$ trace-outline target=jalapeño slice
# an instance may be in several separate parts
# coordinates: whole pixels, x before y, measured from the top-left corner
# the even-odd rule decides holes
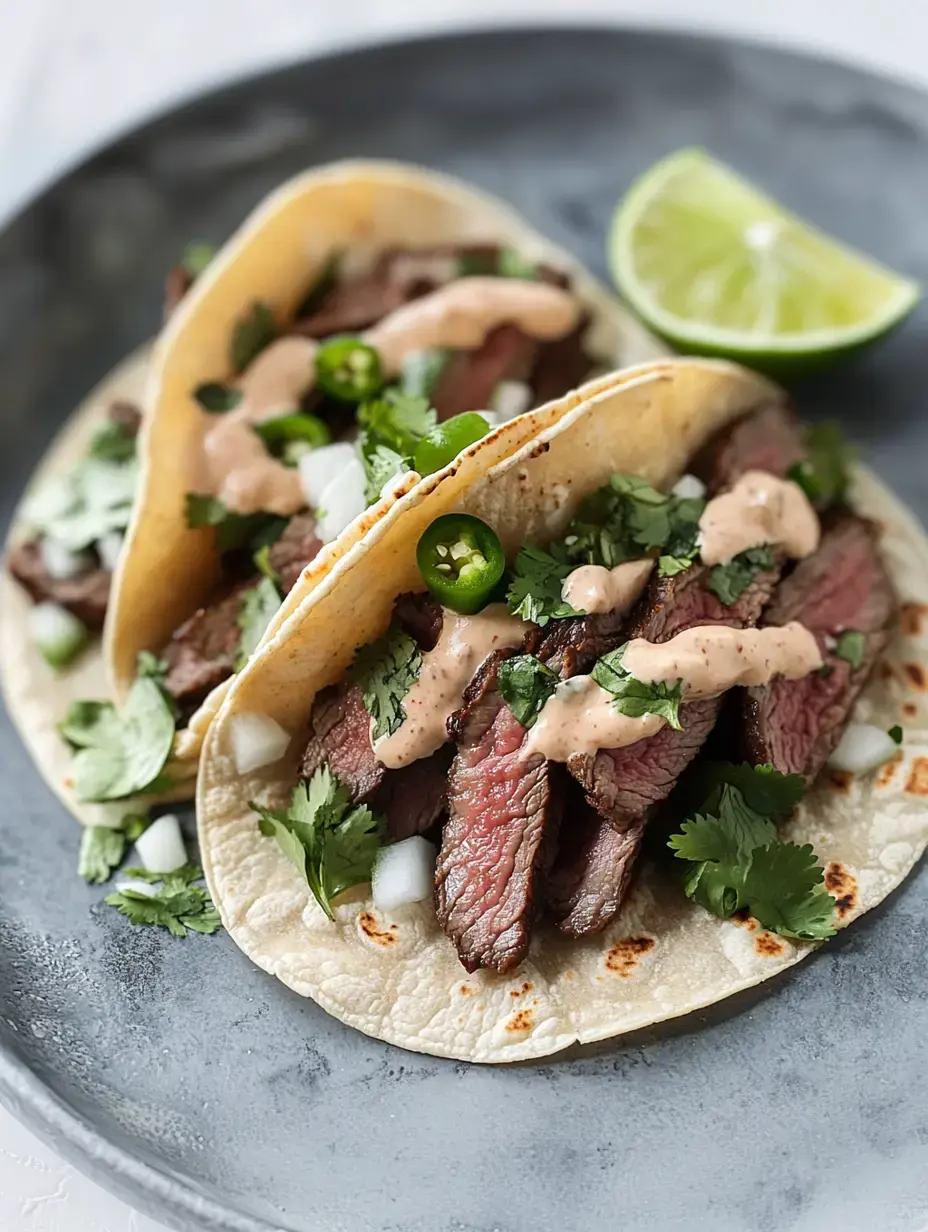
[[[444,606],[464,615],[473,614],[485,606],[503,575],[506,565],[505,556],[500,539],[490,526],[474,516],[462,514],[448,514],[436,519],[421,536],[417,549],[417,563],[424,582],[435,598]]]

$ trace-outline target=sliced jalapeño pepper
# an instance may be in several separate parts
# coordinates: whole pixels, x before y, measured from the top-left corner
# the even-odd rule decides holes
[[[383,387],[384,379],[380,357],[377,350],[355,337],[339,337],[328,340],[321,345],[316,355],[315,365],[317,385],[326,393],[342,401],[359,403],[375,396]]]
[[[331,442],[331,434],[326,423],[315,415],[295,412],[252,424],[253,429],[261,438],[272,455],[283,459],[288,465],[296,465],[300,455],[310,449],[325,446]]]
[[[417,561],[420,572],[429,590],[442,605],[464,615],[476,613],[486,604],[503,575],[506,567],[505,555],[500,539],[489,525],[474,516],[462,514],[447,514],[433,521],[420,538],[417,549]]]
[[[466,412],[453,417],[438,425],[417,443],[413,456],[413,469],[423,476],[434,473],[449,464],[463,449],[481,439],[489,430],[488,421],[477,412]]]

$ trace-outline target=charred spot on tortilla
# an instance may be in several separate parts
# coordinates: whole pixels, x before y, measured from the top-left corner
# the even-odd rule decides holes
[[[903,756],[900,751],[878,768],[875,775],[874,781],[874,785],[878,790],[888,786],[892,781],[895,775],[896,770],[902,762]]]
[[[764,957],[780,957],[786,950],[786,946],[773,934],[764,930],[758,934],[754,940],[754,947],[757,953]]]
[[[854,781],[854,776],[850,771],[837,770],[833,769],[828,772],[828,783],[830,787],[836,794],[849,795]]]
[[[840,919],[845,919],[853,910],[858,902],[858,881],[840,862],[834,861],[825,866],[825,887],[835,900],[835,909]]]
[[[913,719],[917,717],[919,712],[918,706],[912,702],[904,702],[901,708],[903,717],[909,719]]]
[[[913,688],[919,691],[924,691],[928,690],[928,675],[922,665],[916,662],[905,662],[902,666],[906,679]]]
[[[531,1009],[521,1009],[506,1023],[506,1031],[514,1033],[521,1033],[531,1031],[534,1025],[534,1016]]]
[[[907,602],[900,605],[899,614],[899,623],[900,631],[904,636],[921,637],[925,629],[925,620],[928,615],[928,605],[912,602]]]
[[[359,927],[366,937],[381,947],[389,948],[397,943],[398,937],[398,925],[394,923],[386,929],[381,928],[375,916],[370,912],[365,911],[359,915],[358,920]]]
[[[657,943],[655,938],[648,936],[630,936],[620,940],[611,946],[607,953],[605,963],[607,969],[627,978],[631,976],[645,955],[654,949]]]
[[[917,796],[928,796],[928,757],[919,756],[915,758],[911,766],[905,789],[907,793]]]

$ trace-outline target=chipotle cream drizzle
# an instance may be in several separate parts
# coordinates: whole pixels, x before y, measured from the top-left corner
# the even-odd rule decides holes
[[[296,410],[303,395],[315,385],[314,363],[319,344],[310,339],[284,336],[260,353],[235,385],[245,394],[237,409],[212,418],[203,438],[209,489],[233,512],[244,514],[262,511],[289,518],[307,505],[296,470],[271,457],[250,425]],[[395,311],[362,337],[379,351],[386,375],[398,375],[408,353],[429,349],[477,349],[496,326],[511,322],[532,337],[545,341],[566,336],[580,321],[580,306],[569,292],[544,283],[494,277],[470,277],[457,280]]]
[[[393,376],[401,371],[404,358],[411,352],[432,349],[477,349],[493,329],[504,324],[515,324],[526,334],[541,341],[548,341],[564,337],[580,323],[580,305],[569,292],[546,283],[525,280],[475,276],[458,279],[396,310],[364,334],[364,340],[379,351],[385,372]]]
[[[803,558],[816,550],[820,537],[820,524],[816,513],[800,486],[791,480],[783,480],[764,471],[746,472],[729,491],[708,502],[700,519],[699,548],[702,561],[710,565],[725,563],[747,549],[768,544],[778,545],[793,559]]]
[[[625,562],[611,569],[596,565],[583,565],[572,571],[564,580],[561,593],[562,599],[577,611],[590,614],[611,612],[622,613],[627,612],[641,594],[653,568],[654,561],[649,558]]]
[[[779,675],[798,680],[821,667],[824,662],[815,636],[797,621],[783,626],[758,629],[736,629],[726,626],[700,626],[685,631],[664,643],[651,643],[639,638],[628,642],[621,664],[641,682],[683,682],[686,700],[720,695],[735,685],[763,685]],[[524,749],[526,756],[536,752],[554,761],[566,761],[572,753],[594,753],[600,749],[624,747],[659,731],[666,720],[654,715],[632,718],[617,713],[610,694],[585,675],[563,682],[545,705],[530,732]]]
[[[389,768],[397,769],[430,755],[447,741],[447,721],[460,706],[465,689],[486,657],[496,649],[518,646],[529,626],[509,614],[505,604],[492,604],[476,615],[464,616],[443,608],[442,630],[435,648],[423,654],[419,675],[402,702],[406,719],[395,732],[371,742],[377,761]]]

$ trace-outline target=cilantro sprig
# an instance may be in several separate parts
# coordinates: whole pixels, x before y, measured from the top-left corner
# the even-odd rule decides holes
[[[775,823],[788,817],[805,792],[801,776],[780,774],[771,767],[718,763],[702,768],[701,801],[667,845],[688,866],[684,874],[684,890],[688,897],[722,919],[744,908],[764,927],[788,938],[815,941],[832,937],[834,900],[824,887],[824,873],[812,847],[778,840]]]
[[[655,551],[666,557],[659,566],[661,572],[678,572],[695,558],[699,518],[705,506],[703,499],[685,498],[659,492],[638,476],[615,474],[609,483],[584,499],[563,540],[567,559],[574,564],[595,564],[610,568]]]
[[[399,628],[392,627],[374,642],[359,649],[349,673],[349,679],[360,686],[363,694],[364,705],[374,722],[371,736],[375,740],[394,733],[405,720],[403,700],[418,676],[422,662],[421,650],[415,640]]]
[[[765,545],[748,549],[741,553],[725,564],[715,566],[711,571],[708,584],[710,590],[727,606],[732,606],[748,588],[759,573],[773,568],[775,561],[773,549]]]
[[[856,630],[847,630],[838,637],[834,652],[836,656],[848,662],[853,669],[858,669],[863,663],[866,647],[866,637],[864,633]]]
[[[850,480],[850,467],[857,453],[845,440],[839,426],[830,420],[809,427],[805,437],[806,458],[788,470],[788,476],[802,487],[810,501],[821,510],[845,500]]]
[[[533,726],[542,708],[557,688],[559,677],[534,655],[516,655],[504,660],[498,667],[498,684],[500,694],[518,721],[526,728]]]
[[[59,727],[60,734],[75,751],[72,773],[76,797],[84,802],[111,801],[159,790],[164,782],[162,773],[171,753],[175,730],[173,707],[155,679],[144,675],[134,682],[120,711],[110,702],[78,701],[72,703]]]
[[[129,843],[134,842],[148,826],[149,820],[145,815],[129,814],[122,818],[118,826],[88,826],[83,829],[78,860],[78,874],[91,884],[101,884],[107,881],[123,861]]]
[[[357,418],[360,426],[359,450],[366,477],[366,499],[369,504],[377,500],[383,487],[390,479],[412,467],[412,456],[418,443],[437,426],[437,414],[426,398],[404,392],[396,388],[389,388],[378,398],[360,405]]]
[[[676,730],[682,730],[679,714],[684,695],[683,681],[678,681],[672,685],[664,681],[650,682],[639,681],[622,666],[622,659],[626,648],[625,644],[599,658],[591,673],[592,679],[602,688],[612,695],[617,712],[630,717],[641,717],[651,714],[664,718],[668,724]]]
[[[510,614],[543,627],[552,620],[581,614],[562,599],[562,589],[564,581],[574,567],[566,558],[566,548],[556,543],[549,551],[529,545],[524,546],[516,557],[507,596]]]
[[[169,874],[152,874],[136,868],[127,869],[127,876],[145,883],[162,883],[154,895],[128,886],[107,896],[103,901],[108,905],[114,907],[133,924],[164,927],[175,937],[185,938],[190,931],[206,935],[215,933],[221,926],[220,916],[205,886],[193,884],[202,879],[202,871],[197,865],[188,865]]]
[[[247,590],[243,596],[237,619],[241,635],[235,662],[235,671],[240,671],[256,649],[268,627],[280,607],[281,597],[276,585],[269,577],[264,576],[257,585]]]
[[[333,901],[352,886],[369,882],[374,861],[385,836],[384,822],[365,805],[351,805],[348,794],[325,764],[317,770],[310,781],[299,783],[293,791],[290,808],[274,811],[252,801],[250,806],[259,816],[259,827],[262,834],[275,839],[284,854],[300,872],[323,911],[330,919],[334,918]]]

